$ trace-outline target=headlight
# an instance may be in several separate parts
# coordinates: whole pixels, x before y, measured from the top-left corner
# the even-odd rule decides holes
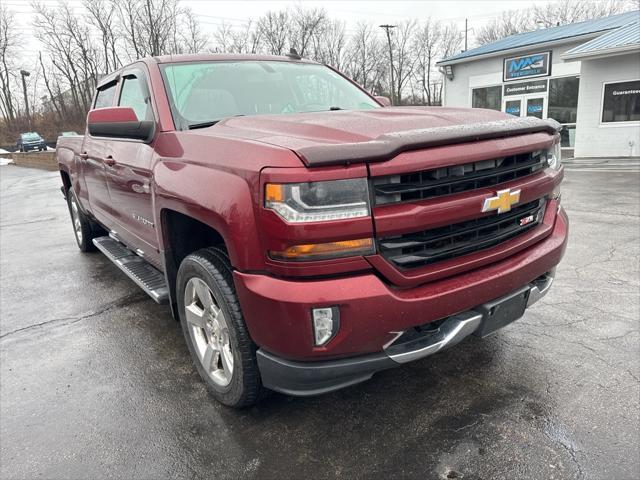
[[[559,170],[561,166],[561,146],[560,142],[556,142],[552,148],[546,151],[547,165],[551,168],[555,170]]]
[[[367,179],[363,178],[342,180],[288,184],[267,183],[265,189],[265,207],[274,211],[289,223],[299,223],[338,220],[370,216],[368,185]]]

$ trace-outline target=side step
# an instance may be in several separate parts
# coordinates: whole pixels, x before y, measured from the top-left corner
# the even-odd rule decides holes
[[[130,278],[158,303],[167,303],[169,294],[164,275],[157,269],[118,241],[108,236],[105,236],[93,239],[94,245],[108,258],[113,262]]]

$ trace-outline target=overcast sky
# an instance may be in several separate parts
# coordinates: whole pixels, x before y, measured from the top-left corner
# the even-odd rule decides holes
[[[243,1],[181,0],[182,5],[189,7],[199,16],[203,29],[208,32],[212,32],[223,22],[233,25],[241,25],[250,19],[254,19],[270,10],[277,10],[300,4],[311,7],[323,7],[330,17],[345,20],[349,34],[359,20],[369,21],[377,24],[399,22],[406,19],[414,19],[423,20],[430,16],[435,19],[454,22],[463,30],[465,18],[469,19],[469,28],[477,27],[506,10],[528,7],[548,3],[550,0],[482,0],[442,1],[430,0],[414,1],[390,0],[384,1],[358,0],[290,1]],[[33,34],[31,0],[0,0],[5,5],[16,13],[16,20],[25,41],[23,68],[33,68],[40,47]],[[74,8],[81,8],[81,0],[66,0]],[[58,0],[39,0],[44,4],[53,7],[58,4]],[[469,39],[473,38],[472,30]]]

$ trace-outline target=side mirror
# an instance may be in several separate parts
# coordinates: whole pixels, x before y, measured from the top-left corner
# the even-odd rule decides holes
[[[378,101],[383,107],[387,107],[391,106],[391,102],[389,98],[385,96],[374,96],[374,99]]]
[[[142,140],[147,142],[152,139],[155,128],[155,122],[146,120],[139,120],[134,110],[129,107],[109,107],[92,110],[88,113],[87,123],[89,134],[96,137],[121,138]]]

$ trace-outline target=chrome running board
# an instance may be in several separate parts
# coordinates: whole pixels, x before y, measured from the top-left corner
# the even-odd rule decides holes
[[[164,275],[158,270],[137,254],[115,239],[114,236],[103,236],[92,240],[95,246],[155,301],[160,304],[167,302],[169,294]]]

